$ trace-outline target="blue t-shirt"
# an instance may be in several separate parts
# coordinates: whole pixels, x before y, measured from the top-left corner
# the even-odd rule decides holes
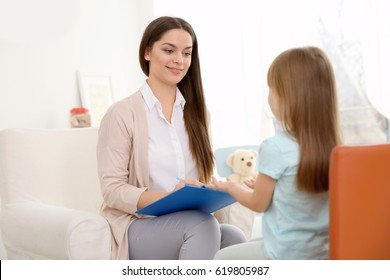
[[[263,217],[264,253],[267,259],[328,259],[328,245],[329,201],[328,192],[317,194],[310,193],[298,190],[296,184],[296,178],[299,159],[299,144],[291,138],[284,132],[279,132],[274,136],[266,140],[261,144],[259,152],[259,172],[269,176],[277,180],[272,200]]]

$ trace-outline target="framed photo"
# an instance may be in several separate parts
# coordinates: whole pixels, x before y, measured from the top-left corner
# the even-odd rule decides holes
[[[84,74],[79,71],[77,71],[78,82],[82,107],[86,108],[89,110],[91,117],[91,126],[96,127],[100,125],[101,120],[109,107],[113,102],[112,96],[111,77],[103,75],[90,75]]]

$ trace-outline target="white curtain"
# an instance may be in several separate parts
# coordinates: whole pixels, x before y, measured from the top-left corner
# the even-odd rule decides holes
[[[364,51],[364,59],[366,74],[367,95],[373,106],[380,112],[388,118],[390,118],[390,82],[389,84],[390,75],[390,2],[385,0],[377,0],[375,1],[366,1],[367,19],[366,17],[367,29],[365,30]]]

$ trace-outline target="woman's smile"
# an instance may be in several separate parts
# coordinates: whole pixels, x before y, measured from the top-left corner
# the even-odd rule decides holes
[[[183,69],[174,67],[171,67],[167,66],[166,68],[172,73],[176,75],[180,75],[182,73]]]

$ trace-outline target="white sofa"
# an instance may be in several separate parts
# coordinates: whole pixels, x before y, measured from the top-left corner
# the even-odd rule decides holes
[[[96,157],[97,129],[93,128],[55,129],[7,129],[0,131],[0,161],[1,225],[2,237],[8,259],[110,259],[111,243],[111,233],[107,221],[98,214],[102,200],[97,174]]]

